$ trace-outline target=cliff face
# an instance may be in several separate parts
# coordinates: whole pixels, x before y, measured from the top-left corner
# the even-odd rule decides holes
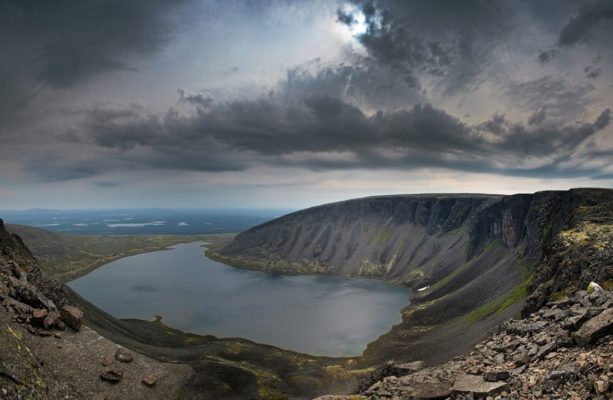
[[[561,242],[573,229],[589,236],[591,231],[600,232],[599,247],[605,249],[611,236],[613,190],[603,189],[578,189],[568,191],[553,191],[509,196],[451,195],[381,196],[347,201],[312,208],[294,213],[255,227],[239,235],[226,247],[210,250],[209,256],[235,266],[287,273],[321,273],[348,276],[376,277],[413,288],[428,288],[415,293],[410,306],[403,310],[403,323],[369,346],[365,354],[368,358],[377,359],[393,353],[402,358],[420,358],[429,361],[442,361],[466,349],[484,336],[484,332],[510,316],[518,314],[528,296],[525,313],[532,311],[563,291],[575,290],[593,279],[603,282],[611,281],[611,250],[589,251],[578,243]],[[576,261],[564,261],[573,251],[572,260],[582,259],[582,267],[576,267]],[[575,265],[573,271],[557,267],[565,262]],[[424,350],[424,344],[432,344],[433,348]],[[560,246],[567,250],[560,254]]]
[[[420,284],[425,272],[420,270],[450,257],[457,258],[457,248],[467,240],[464,230],[467,220],[481,207],[491,201],[496,201],[496,197],[473,195],[459,196],[396,196],[376,197],[353,200],[316,207],[291,214],[258,226],[238,235],[236,239],[217,253],[221,256],[228,256],[235,265],[244,259],[246,267],[255,262],[255,268],[292,273],[314,272],[353,276],[372,276],[414,284]],[[439,269],[428,272],[436,274]]]

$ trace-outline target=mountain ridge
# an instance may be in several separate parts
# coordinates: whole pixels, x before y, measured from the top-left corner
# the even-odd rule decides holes
[[[383,356],[392,353],[404,361],[417,358],[432,362],[442,362],[468,349],[483,337],[482,329],[492,329],[505,319],[543,304],[559,290],[575,290],[586,283],[587,275],[576,281],[569,278],[555,287],[546,287],[550,277],[541,274],[560,233],[589,224],[609,226],[613,223],[613,190],[588,188],[504,196],[460,194],[376,196],[328,204],[296,212],[254,227],[240,234],[231,243],[210,249],[208,256],[230,265],[281,273],[317,273],[378,278],[414,289],[427,288],[414,294],[410,305],[402,310],[403,322],[368,346],[365,355],[368,360],[385,361]],[[593,269],[592,280],[609,282],[611,270],[602,266],[604,259]],[[434,345],[446,338],[453,339],[459,345],[454,348]],[[424,343],[434,348],[425,353]],[[599,211],[590,214],[592,207]]]

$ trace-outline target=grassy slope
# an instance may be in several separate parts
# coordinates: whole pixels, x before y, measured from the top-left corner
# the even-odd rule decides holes
[[[120,258],[141,253],[165,249],[176,244],[197,241],[217,242],[221,237],[233,236],[231,235],[126,235],[118,236],[96,235],[76,235],[52,232],[42,229],[28,226],[7,224],[6,226],[9,231],[20,236],[41,264],[47,273],[64,282],[78,278],[107,263]]]

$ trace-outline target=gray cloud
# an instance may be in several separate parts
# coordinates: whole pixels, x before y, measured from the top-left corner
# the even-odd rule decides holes
[[[0,6],[0,87],[0,130],[7,130],[10,120],[22,110],[24,118],[40,121],[37,132],[28,136],[15,131],[25,149],[30,142],[34,150],[22,158],[21,167],[44,182],[94,178],[107,172],[163,170],[208,172],[245,171],[258,166],[296,167],[316,170],[445,168],[453,170],[539,177],[596,177],[609,176],[596,166],[611,154],[584,149],[601,138],[610,121],[606,95],[595,84],[607,85],[611,50],[603,45],[613,1],[547,0],[536,2],[473,0],[352,1],[367,22],[367,30],[319,58],[296,65],[280,59],[278,71],[288,70],[277,86],[261,88],[262,72],[248,70],[254,68],[253,53],[261,52],[278,32],[289,32],[257,18],[271,17],[262,9],[280,5],[276,2],[248,2],[248,12],[234,17],[259,28],[247,30],[259,39],[228,46],[229,51],[243,51],[252,61],[242,64],[234,58],[208,66],[204,49],[174,60],[163,58],[135,88],[144,92],[127,95],[131,99],[146,98],[151,104],[119,106],[123,100],[110,91],[118,87],[94,88],[83,97],[100,95],[100,104],[50,117],[27,106],[35,99],[49,103],[81,92],[89,81],[108,72],[134,70],[143,58],[157,54],[178,32],[177,16],[186,2],[98,0],[48,2],[27,0],[3,2]],[[144,86],[157,84],[156,78],[172,76],[177,69],[177,81],[167,85],[213,85],[202,90],[178,89],[178,100]],[[357,12],[341,5],[336,14],[335,35],[343,24],[355,28]],[[210,2],[220,15],[246,12],[234,2]],[[301,31],[282,45],[294,46],[293,40],[313,46]],[[190,51],[200,36],[179,43]],[[575,52],[585,58],[565,65]],[[116,183],[107,175],[97,184]],[[331,18],[337,6],[330,6]],[[451,114],[465,115],[463,120]]]
[[[594,88],[592,84],[576,83],[570,82],[569,80],[558,76],[547,75],[543,77],[519,82],[509,82],[505,92],[514,105],[520,109],[527,111],[539,110],[543,108],[547,109],[546,117],[551,121],[568,123],[576,119],[582,118],[585,114],[587,107],[595,101],[592,95]]]
[[[562,46],[568,46],[589,40],[591,34],[595,29],[602,28],[606,28],[611,31],[611,24],[606,21],[613,18],[613,2],[610,0],[601,0],[582,7],[577,15],[571,18],[569,22],[561,29],[558,40],[558,44]]]
[[[559,50],[555,49],[550,49],[552,50],[540,51],[537,56],[537,61],[542,64],[545,64],[549,62],[559,55]]]
[[[76,2],[62,0],[53,2],[20,0],[11,3],[17,18],[13,22],[15,28],[27,34],[23,35],[25,44],[36,49],[34,65],[36,75],[40,81],[54,87],[66,87],[108,70],[132,68],[130,64],[135,57],[147,55],[157,51],[169,39],[172,29],[170,17],[175,9],[185,1],[174,2],[141,0],[133,1],[112,0],[108,1],[88,0]]]
[[[103,73],[116,70],[133,70],[136,60],[159,51],[172,35],[174,14],[186,1],[139,0],[135,1],[111,0],[85,0],[76,2],[64,0],[50,2],[42,0],[8,0],[0,2],[0,52],[2,59],[0,66],[0,118],[4,126],[27,113],[26,106],[47,91],[73,87]]]
[[[584,68],[584,72],[586,77],[591,79],[595,79],[602,73],[602,69],[597,67],[589,66]]]
[[[208,93],[186,93],[185,89],[179,88],[177,91],[179,95],[179,102],[184,102],[192,105],[206,108],[210,106],[214,101],[213,97]]]
[[[501,114],[479,124],[469,125],[430,104],[420,104],[408,109],[366,115],[358,108],[332,96],[315,96],[289,99],[280,95],[250,101],[238,101],[197,107],[192,113],[180,114],[172,110],[162,116],[149,114],[136,107],[124,109],[95,109],[90,111],[86,128],[87,136],[95,145],[113,152],[115,156],[145,168],[169,168],[215,172],[244,169],[256,165],[281,165],[321,169],[383,168],[404,170],[408,168],[439,167],[473,172],[494,171],[504,174],[533,176],[558,174],[563,177],[576,172],[556,168],[557,163],[568,160],[578,147],[606,127],[610,121],[610,110],[604,110],[593,122],[577,121],[568,124],[544,123],[545,116],[532,116],[530,125],[509,121]],[[547,165],[516,167],[531,159],[549,160]]]
[[[511,31],[510,18],[503,1],[495,3],[480,0],[458,1],[448,0],[436,2],[423,0],[386,2],[380,1],[356,2],[365,16],[368,27],[367,32],[359,36],[360,41],[378,62],[389,66],[403,75],[406,82],[415,87],[420,87],[419,74],[445,77],[443,82],[447,91],[452,92],[469,89],[478,82],[478,78],[499,40]],[[341,9],[338,13],[339,21],[348,25],[355,24],[354,17]]]

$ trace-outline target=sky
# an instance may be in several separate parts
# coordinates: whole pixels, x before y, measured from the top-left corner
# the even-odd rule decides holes
[[[396,1],[272,0],[56,0],[0,0],[0,209],[158,207],[219,208],[300,208],[344,199],[381,194],[459,192],[511,194],[576,187],[613,187],[613,45],[613,0],[400,0]]]

